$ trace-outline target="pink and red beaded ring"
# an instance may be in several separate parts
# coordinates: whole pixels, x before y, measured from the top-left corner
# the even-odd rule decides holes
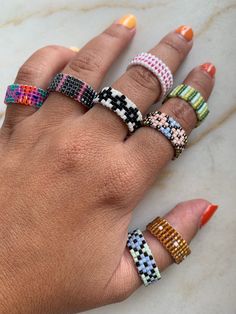
[[[7,89],[4,102],[6,105],[14,103],[23,105],[27,106],[31,106],[36,108],[40,108],[46,99],[48,95],[47,91],[44,90],[40,88],[34,87],[36,86],[31,86],[19,84],[12,84],[7,87]]]
[[[139,65],[144,67],[154,74],[153,75],[158,79],[158,80],[161,86],[162,93],[160,97],[161,98],[165,96],[172,87],[173,85],[173,76],[170,70],[166,64],[161,60],[157,57],[149,53],[145,53],[143,52],[134,57],[134,59],[129,63],[128,68],[135,65]]]

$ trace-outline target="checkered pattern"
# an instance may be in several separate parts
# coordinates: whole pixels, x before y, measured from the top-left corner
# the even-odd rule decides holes
[[[93,106],[93,101],[97,94],[92,87],[87,84],[81,80],[67,74],[62,73],[58,73],[53,79],[48,88],[48,92],[59,92],[73,99],[74,100],[79,102],[89,109]]]
[[[173,157],[178,158],[185,148],[185,147],[187,143],[187,136],[185,132],[178,122],[177,122],[171,117],[165,114],[158,111],[154,112],[150,112],[144,119],[143,122],[143,126],[146,126],[151,127],[160,132],[169,140],[173,147],[175,151],[175,156]]]
[[[48,95],[48,93],[42,89],[34,86],[31,86],[19,84],[12,84],[7,87],[7,89],[4,102],[6,104],[10,104],[15,103],[23,105],[30,106],[37,108],[37,109],[41,107],[43,103],[46,99]]]
[[[133,231],[133,232],[128,234],[127,246],[133,258],[139,274],[145,286],[147,286],[153,282],[157,281],[157,280],[161,279],[161,276],[148,244],[146,242],[142,233],[142,232],[138,229]]]
[[[134,58],[130,63],[128,67],[128,68],[132,66],[137,65],[142,66],[149,70],[156,77],[160,84],[161,85],[162,93],[160,97],[162,97],[166,95],[169,89],[171,89],[173,85],[173,76],[169,68],[168,67],[162,60],[155,56],[150,53],[143,52],[134,57]]]
[[[207,103],[202,96],[197,90],[190,86],[185,84],[181,84],[173,89],[167,96],[164,100],[163,102],[164,102],[171,98],[179,98],[187,102],[195,111],[197,118],[198,122],[197,126],[203,121],[205,120],[209,113],[209,111]]]
[[[141,126],[142,116],[141,112],[138,109],[135,104],[124,95],[120,92],[110,87],[106,87],[102,89],[102,90],[97,96],[94,100],[94,103],[99,103],[108,108],[117,114],[127,125],[130,132],[133,132]]]

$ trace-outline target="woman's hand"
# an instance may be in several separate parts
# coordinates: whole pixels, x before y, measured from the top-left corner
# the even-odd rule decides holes
[[[132,212],[163,168],[173,158],[173,148],[163,135],[148,128],[141,128],[127,139],[127,127],[114,113],[99,105],[86,112],[82,105],[60,94],[52,93],[48,98],[41,109],[37,111],[31,107],[20,106],[15,104],[8,106],[0,137],[0,313],[72,313],[126,299],[141,283],[131,256],[126,249],[127,233]],[[37,86],[46,89],[55,74],[62,71],[84,80],[98,90],[107,71],[135,35],[135,19],[131,16],[122,19],[112,25],[100,35],[91,41],[77,53],[59,46],[49,46],[35,52],[20,69],[16,79],[17,83]],[[155,77],[142,67],[136,66],[131,68],[111,86],[126,94],[144,114],[160,95],[160,86]],[[169,221],[189,242],[209,215],[209,202],[202,200],[194,200],[179,205],[165,216]],[[192,29],[181,28],[166,35],[157,46],[152,49],[151,53],[161,58],[174,74],[192,48]],[[182,100],[172,99],[165,103],[161,109],[178,120],[189,135],[196,123],[196,116],[192,108]],[[207,100],[211,92],[214,84],[213,74],[208,65],[195,67],[188,75],[185,82],[198,89]],[[162,246],[146,231],[145,236],[157,260],[161,271],[172,263],[172,259]]]

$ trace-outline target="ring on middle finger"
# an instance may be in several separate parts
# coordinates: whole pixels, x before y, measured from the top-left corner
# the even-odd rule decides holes
[[[144,67],[148,70],[156,77],[160,84],[162,92],[160,98],[165,96],[172,87],[173,85],[173,76],[169,68],[168,67],[162,60],[155,56],[150,53],[143,52],[135,56],[131,62],[129,63],[128,68],[132,66],[138,65]]]

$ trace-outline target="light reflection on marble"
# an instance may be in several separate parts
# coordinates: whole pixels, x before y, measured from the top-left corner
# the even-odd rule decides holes
[[[91,311],[91,313],[130,313],[138,313],[198,314],[236,314],[236,301],[235,297],[236,285],[235,267],[236,263],[236,212],[235,208],[236,170],[235,164],[236,156],[235,140],[236,128],[236,93],[235,82],[236,64],[235,60],[236,52],[236,1],[221,1],[213,0],[207,2],[203,0],[163,1],[100,1],[66,0],[50,1],[46,0],[25,2],[21,0],[1,1],[0,28],[0,67],[1,71],[0,112],[0,122],[4,112],[3,98],[6,85],[12,82],[17,69],[30,54],[39,47],[49,44],[57,44],[81,47],[87,40],[101,31],[111,22],[124,14],[131,12],[137,16],[139,23],[137,34],[135,39],[127,51],[120,57],[119,62],[111,70],[104,83],[111,82],[124,71],[128,60],[136,53],[151,47],[167,32],[182,24],[191,24],[196,34],[194,48],[176,76],[176,83],[179,83],[193,66],[210,60],[217,66],[216,87],[210,100],[211,114],[207,122],[193,132],[188,149],[181,159],[169,165],[145,198],[135,211],[131,227],[137,226],[141,227],[158,213],[163,214],[180,201],[197,197],[206,198],[220,205],[218,213],[209,224],[200,232],[192,243],[192,254],[183,265],[170,267],[163,275],[162,282],[147,289],[141,288],[133,296],[123,303]]]

